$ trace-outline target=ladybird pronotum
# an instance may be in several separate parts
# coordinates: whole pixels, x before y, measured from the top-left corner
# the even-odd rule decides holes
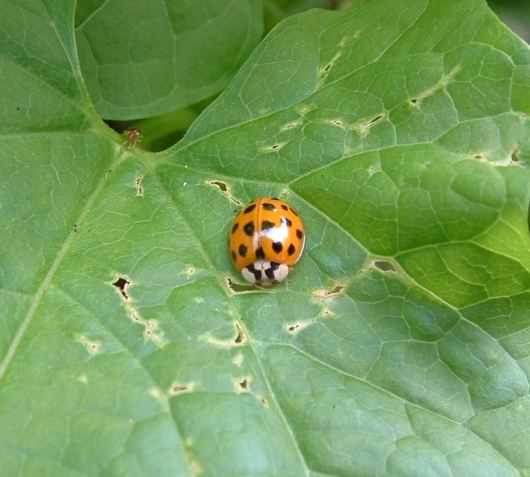
[[[303,252],[305,241],[305,233],[302,220],[294,208],[286,202],[274,197],[265,197],[257,199],[245,207],[235,218],[230,231],[229,246],[232,259],[235,267],[241,272],[243,277],[251,283],[268,284],[284,280],[293,266],[298,262]]]

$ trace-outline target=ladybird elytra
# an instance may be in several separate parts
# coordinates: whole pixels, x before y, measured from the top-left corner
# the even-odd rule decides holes
[[[229,245],[231,258],[236,269],[241,272],[244,278],[251,283],[268,284],[284,280],[293,266],[298,262],[302,255],[305,243],[305,232],[302,220],[294,208],[286,202],[274,197],[261,197],[249,204],[236,216],[230,230]]]

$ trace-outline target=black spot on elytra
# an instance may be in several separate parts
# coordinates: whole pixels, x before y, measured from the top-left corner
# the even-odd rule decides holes
[[[288,248],[288,253],[289,255],[293,255],[295,253],[296,249],[296,247],[292,244],[290,244]]]
[[[265,259],[265,255],[262,247],[258,247],[260,248],[257,248],[255,253],[256,255],[256,259],[261,259],[261,260]]]
[[[302,239],[303,237],[303,232],[299,229],[296,230],[296,235],[298,239]]]
[[[273,204],[269,203],[263,203],[262,206],[265,210],[272,211],[276,210],[275,209],[275,206]]]
[[[288,207],[284,204],[283,205],[282,203],[281,208],[286,211],[288,210]]]
[[[241,257],[245,257],[247,252],[247,247],[243,244],[242,243],[239,247],[239,254]]]
[[[253,221],[249,222],[243,227],[246,234],[247,235],[251,237],[254,233],[255,229],[254,227],[254,223],[252,222]]]
[[[289,227],[293,226],[292,225],[292,222],[289,218],[285,217],[283,217],[283,220],[285,224]]]
[[[290,209],[293,214],[297,216],[298,216],[298,213],[291,207]]]
[[[283,246],[281,242],[274,242],[272,246],[273,250],[277,253],[281,253],[283,249]]]
[[[265,221],[262,221],[261,228],[262,232],[264,230],[266,230],[274,227],[276,225],[272,222],[267,220],[263,220]]]
[[[236,255],[236,252],[232,250],[231,255],[232,253],[232,258],[235,262],[237,257]]]
[[[248,213],[252,212],[255,209],[256,205],[254,204],[252,204],[248,206],[244,211],[244,213]]]
[[[234,234],[237,230],[239,225],[240,224],[236,222],[233,226],[232,229],[232,234]]]

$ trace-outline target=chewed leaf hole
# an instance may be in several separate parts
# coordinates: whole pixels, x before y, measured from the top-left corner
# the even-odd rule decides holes
[[[312,325],[315,324],[315,320],[302,320],[304,321],[299,321],[288,323],[285,326],[286,330],[291,334],[296,334],[307,328]]]
[[[373,125],[377,123],[382,120],[385,116],[385,114],[380,114],[369,120],[368,125],[372,126]]]
[[[170,387],[168,391],[169,396],[175,396],[179,395],[193,392],[195,385],[196,384],[192,382],[190,383],[173,383]]]
[[[381,271],[386,272],[394,272],[396,271],[395,267],[390,261],[384,260],[376,260],[373,262],[373,266]]]
[[[243,329],[239,323],[235,322],[236,334],[235,339],[234,337],[234,342],[236,345],[240,345],[246,341],[246,337],[245,333]]]
[[[117,290],[123,298],[124,300],[128,300],[129,298],[129,294],[128,296],[127,290],[131,282],[125,278],[123,277],[118,277],[112,284]]]
[[[235,282],[230,278],[226,278],[225,282],[227,287],[231,292],[236,293],[242,293],[252,291],[256,291],[256,288],[254,286],[247,284],[243,284]]]
[[[224,182],[217,180],[208,181],[209,184],[217,187],[223,192],[227,192],[228,188],[227,184]]]
[[[336,284],[333,288],[325,289],[320,289],[314,290],[312,294],[313,298],[318,300],[322,300],[329,299],[341,294],[345,290],[345,286],[340,284]]]
[[[251,391],[250,386],[251,386],[252,378],[251,376],[243,376],[239,377],[236,377],[232,379],[233,385],[234,390],[237,394],[248,393]]]
[[[99,341],[93,341],[89,339],[85,336],[81,336],[76,340],[82,345],[83,345],[86,350],[89,354],[96,354],[100,352],[101,350],[101,342]]]
[[[207,185],[217,188],[229,201],[233,203],[239,207],[242,206],[242,202],[236,197],[232,193],[230,185],[226,182],[218,179],[211,179],[206,181]]]
[[[287,142],[278,142],[268,145],[264,145],[259,147],[259,152],[264,154],[273,153],[279,152],[281,150],[289,143]]]

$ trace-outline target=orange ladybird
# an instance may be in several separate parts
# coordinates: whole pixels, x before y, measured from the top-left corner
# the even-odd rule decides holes
[[[233,263],[247,281],[266,285],[284,280],[293,266],[298,262],[303,252],[305,241],[305,235],[303,223],[297,212],[286,202],[274,197],[265,197],[258,199],[251,203],[241,212],[236,216],[231,229],[229,243]]]

